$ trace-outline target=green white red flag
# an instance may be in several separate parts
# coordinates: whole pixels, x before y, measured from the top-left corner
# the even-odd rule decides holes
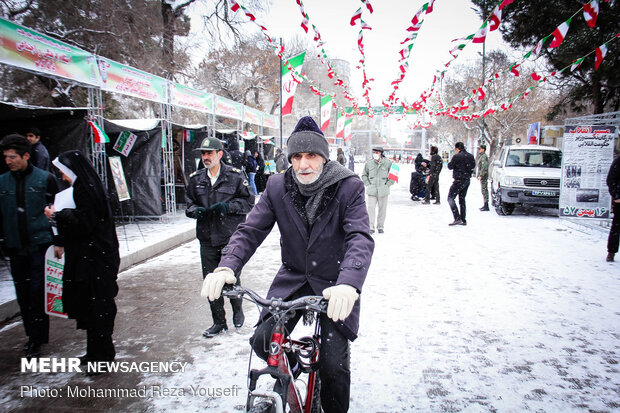
[[[487,33],[487,23],[486,20],[476,33],[473,38],[472,42],[475,43],[484,43]]]
[[[353,119],[352,117],[345,117],[344,126],[344,130],[343,137],[345,142],[351,140],[352,123]]]
[[[399,173],[399,167],[397,163],[393,162],[392,163],[389,171],[388,178],[389,179],[394,181],[397,183],[398,183]]]
[[[110,141],[109,137],[107,135],[103,129],[101,128],[95,123],[91,121],[88,121],[89,126],[90,125],[93,132],[94,140],[95,143],[109,143]]]
[[[195,134],[195,131],[187,130],[183,130],[183,140],[186,142],[193,142]]]
[[[345,119],[345,115],[340,110],[337,115],[337,123],[336,128],[337,132],[336,134],[336,138],[343,138],[344,140]]]
[[[563,41],[569,29],[572,17],[566,21],[556,28],[553,33],[554,38],[549,47],[549,49],[559,47]]]
[[[332,103],[332,97],[328,95],[321,98],[321,129],[324,133],[328,127],[330,122]]]
[[[595,70],[597,70],[602,62],[602,61],[607,53],[608,49],[605,43],[602,45],[596,48],[595,53]]]
[[[571,66],[571,71],[573,71],[577,69],[583,62],[585,58],[585,56],[580,58],[579,58],[574,61]]]
[[[589,27],[594,28],[595,26],[599,11],[599,5],[597,0],[592,0],[591,2],[584,5],[584,18],[589,26]]]
[[[499,6],[496,6],[490,18],[490,20],[489,31],[493,31],[499,28],[499,26],[501,22],[501,9],[499,9]]]
[[[298,80],[294,78],[294,75],[287,65],[283,65],[282,72],[282,88],[281,92],[282,112],[282,116],[289,115],[292,113],[293,98],[294,96],[296,87],[299,82]],[[299,72],[301,69],[305,55],[305,52],[292,58],[288,61],[294,70],[295,71]]]

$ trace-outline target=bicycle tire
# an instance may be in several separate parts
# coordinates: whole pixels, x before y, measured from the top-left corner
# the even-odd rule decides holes
[[[315,377],[315,384],[313,393],[312,398],[312,406],[311,413],[320,413],[322,412],[321,405],[320,393],[321,387],[321,383],[319,375],[318,376],[318,372]]]
[[[263,401],[256,404],[249,410],[248,409],[248,413],[270,413],[272,412],[272,408],[273,406],[271,402],[267,401]]]

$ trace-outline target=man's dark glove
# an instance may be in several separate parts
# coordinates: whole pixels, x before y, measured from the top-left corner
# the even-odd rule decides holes
[[[222,215],[222,216],[227,214],[229,207],[228,203],[226,202],[218,202],[210,206],[211,210]]]
[[[206,208],[202,207],[196,207],[194,210],[194,218],[200,221],[204,219],[205,219],[207,212]]]

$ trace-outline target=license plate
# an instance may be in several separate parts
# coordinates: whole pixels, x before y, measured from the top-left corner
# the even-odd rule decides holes
[[[532,195],[535,196],[555,196],[556,194],[555,192],[551,191],[532,191]]]

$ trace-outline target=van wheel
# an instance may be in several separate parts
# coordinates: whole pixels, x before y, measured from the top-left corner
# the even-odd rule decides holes
[[[503,202],[501,199],[501,196],[498,190],[493,198],[493,203],[497,214],[501,216],[507,215],[511,215],[513,212],[516,204]]]

